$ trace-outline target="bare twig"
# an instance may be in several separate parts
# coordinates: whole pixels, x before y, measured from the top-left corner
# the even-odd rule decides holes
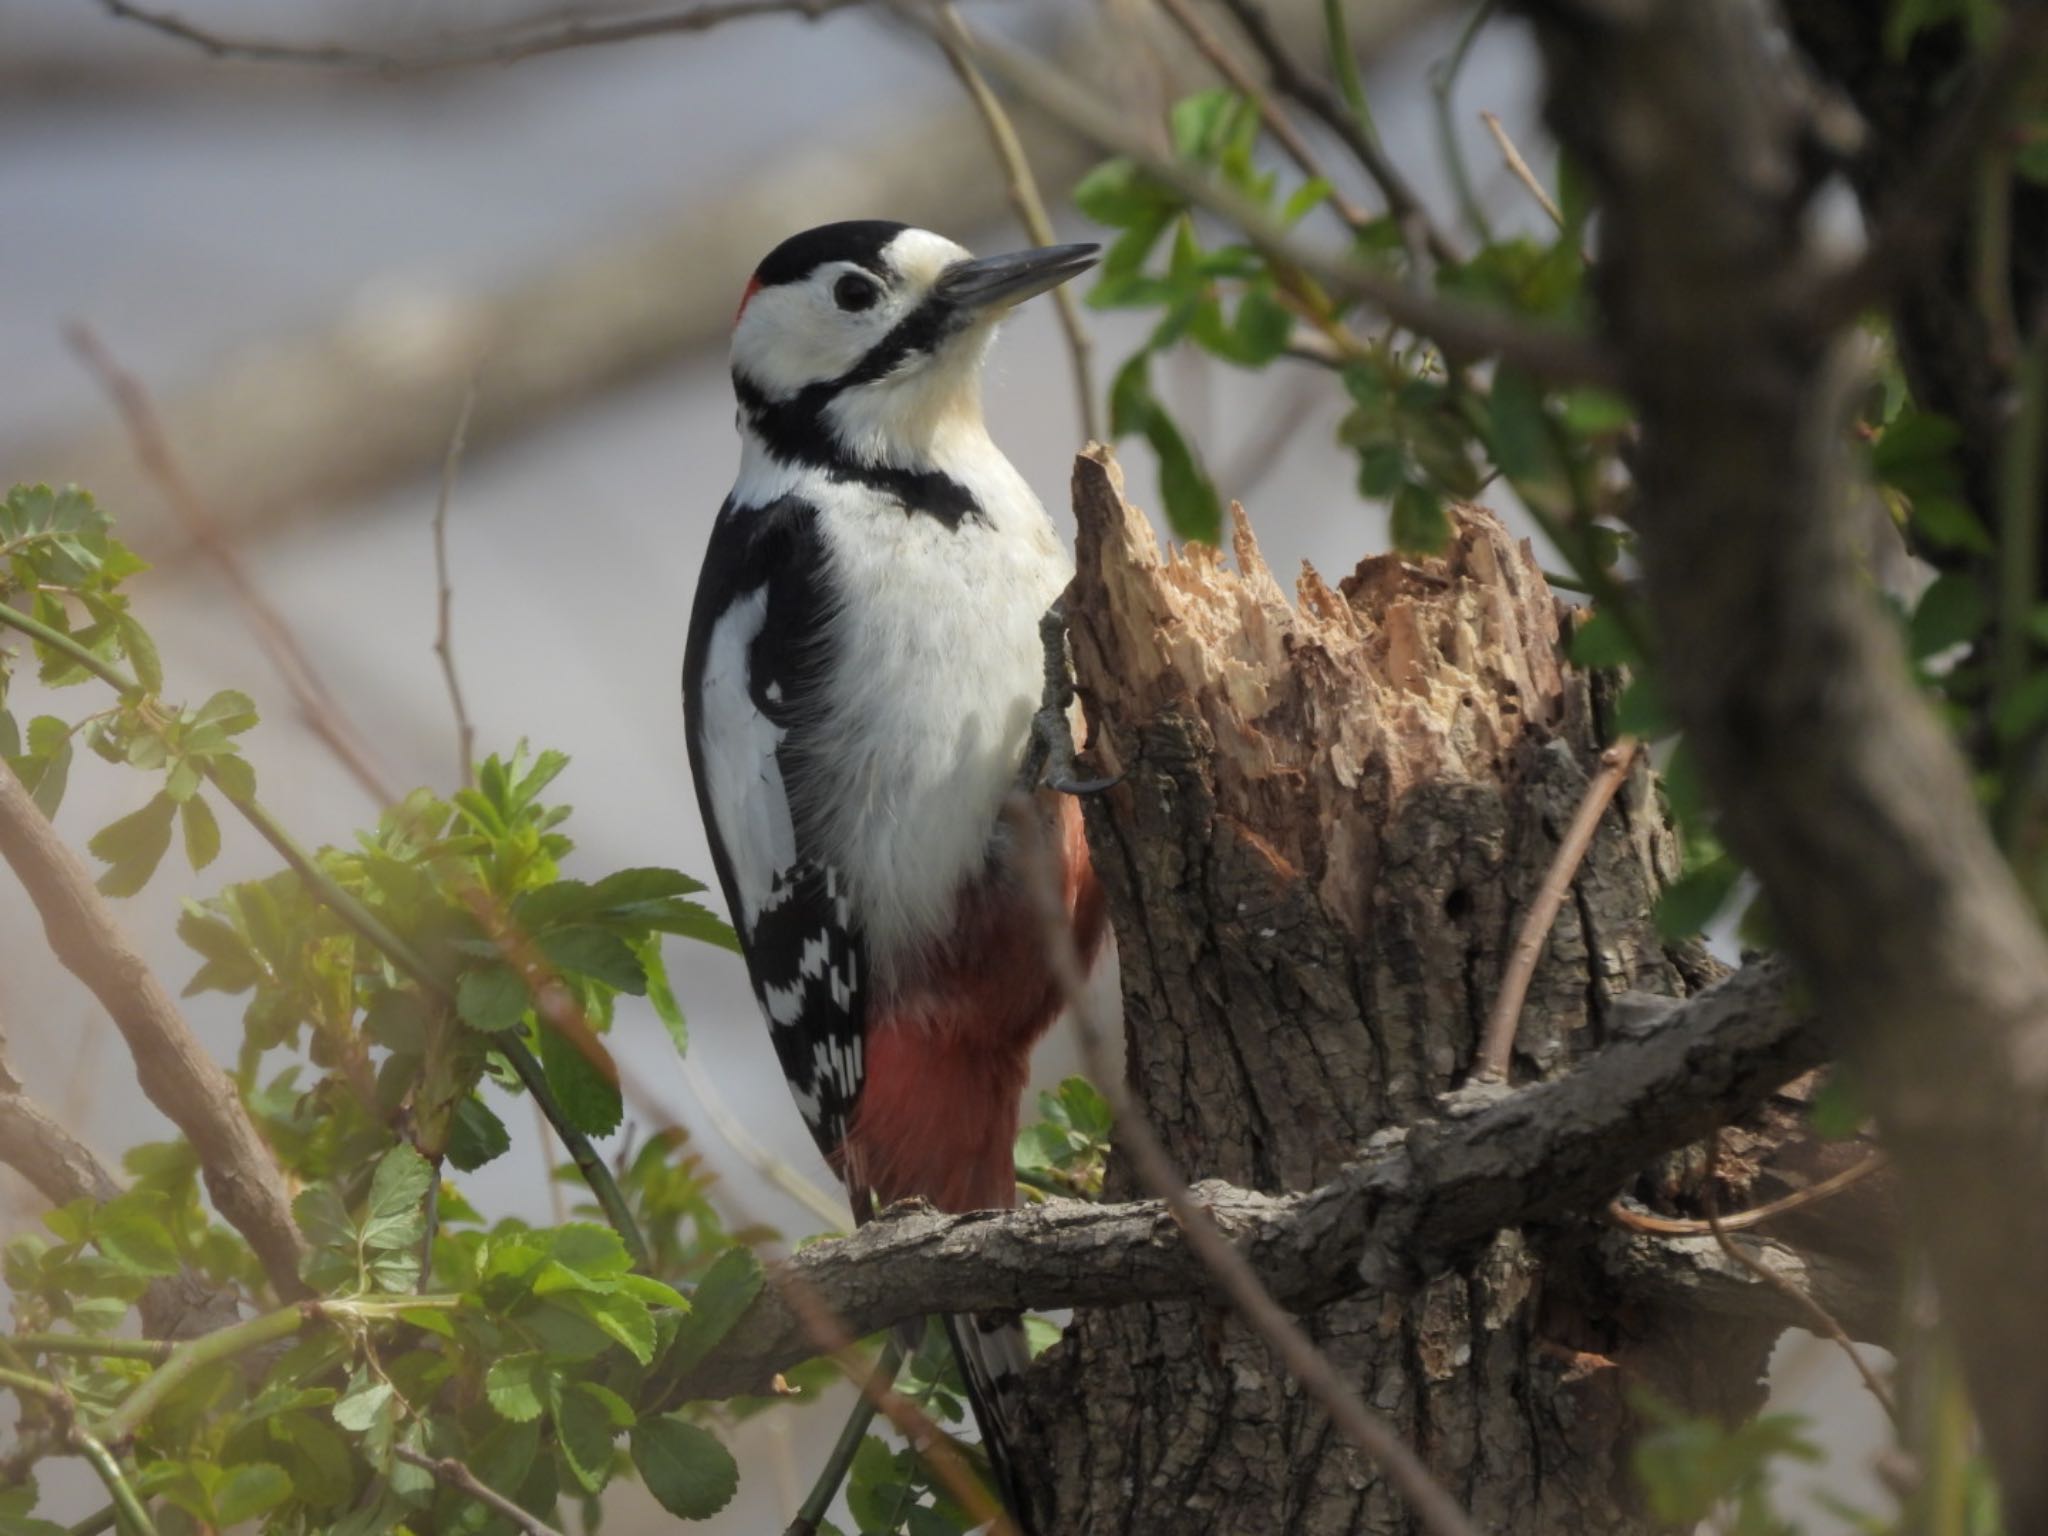
[[[1392,217],[1407,239],[1418,238],[1436,262],[1449,266],[1460,262],[1461,254],[1432,218],[1421,199],[1366,126],[1328,85],[1300,67],[1280,40],[1260,0],[1222,0],[1267,66],[1277,89],[1322,122],[1348,148],[1380,190]]]
[[[979,114],[1005,172],[1007,192],[1012,205],[1032,240],[1041,246],[1055,244],[1055,234],[1027,154],[1009,116],[973,61],[973,38],[950,0],[938,5],[936,39]],[[1081,316],[1079,303],[1070,285],[1060,285],[1052,295],[1070,356],[1084,442],[1099,440],[1104,434],[1092,373],[1092,342]]]
[[[64,329],[70,345],[112,398],[121,416],[139,464],[160,495],[227,584],[262,649],[297,704],[303,719],[372,800],[382,806],[394,803],[394,796],[374,765],[363,738],[323,680],[288,623],[251,575],[183,470],[148,393],[138,377],[121,366],[92,329],[76,321]]]
[[[684,1081],[698,1101],[714,1131],[754,1170],[817,1217],[830,1230],[843,1233],[847,1225],[844,1205],[753,1136],[731,1109],[722,1092],[691,1055],[682,1059]]]
[[[512,1524],[528,1536],[563,1536],[561,1533],[482,1481],[465,1463],[453,1457],[432,1457],[403,1445],[395,1445],[392,1452],[396,1458],[430,1473],[436,1480],[478,1502]]]
[[[111,16],[144,26],[216,58],[362,71],[397,76],[488,64],[507,64],[544,54],[633,41],[656,36],[702,32],[734,20],[784,13],[812,21],[862,0],[722,0],[644,15],[590,20],[575,18],[539,27],[501,29],[478,35],[461,35],[446,39],[439,46],[412,54],[331,43],[293,43],[241,37],[197,25],[171,11],[134,4],[127,0],[100,0]]]
[[[1472,1077],[1473,1082],[1500,1082],[1506,1078],[1527,990],[1559,910],[1590,847],[1604,813],[1632,767],[1640,746],[1635,738],[1624,736],[1602,751],[1600,768],[1589,782],[1579,807],[1559,844],[1520,926],[1496,999],[1487,1020]]]
[[[1317,159],[1311,147],[1286,115],[1228,47],[1218,38],[1186,0],[1158,0],[1193,45],[1231,87],[1251,101],[1269,131],[1305,176],[1331,186],[1330,204],[1354,232],[1370,224],[1370,217],[1337,189],[1335,180]]]
[[[1530,167],[1508,134],[1498,115],[1490,111],[1483,111],[1480,116],[1499,149],[1510,171],[1529,193],[1560,231],[1567,227],[1562,211]]]
[[[1883,1153],[1874,1152],[1861,1161],[1813,1185],[1740,1212],[1710,1220],[1667,1217],[1630,1208],[1618,1200],[1611,1203],[1607,1214],[1619,1225],[1654,1235],[1685,1236],[1711,1235],[1717,1227],[1724,1232],[1746,1230],[1783,1214],[1824,1200],[1856,1184],[1886,1165]]]
[[[473,375],[459,409],[443,461],[432,527],[437,589],[436,635],[433,648],[445,682],[456,727],[460,781],[465,788],[475,785],[474,753],[475,730],[468,713],[453,653],[451,617],[453,595],[446,533],[447,517],[466,443],[468,429],[476,401],[478,384]]]
[[[1495,12],[1498,0],[1476,0],[1450,54],[1431,66],[1430,82],[1440,147],[1463,219],[1483,242],[1491,243],[1492,233],[1488,218],[1472,184],[1470,172],[1459,138],[1452,97],[1459,77],[1475,40]]]
[[[1834,1341],[1847,1357],[1869,1391],[1897,1425],[1900,1413],[1893,1395],[1864,1358],[1839,1321],[1804,1288],[1797,1285],[1736,1244],[1718,1213],[1717,1187],[1723,1135],[1717,1130],[1709,1142],[1709,1165],[1703,1187],[1703,1198],[1710,1230],[1723,1253],[1792,1302],[1811,1321],[1816,1331]]]
[[[1092,1078],[1112,1106],[1119,1141],[1144,1185],[1167,1205],[1192,1250],[1244,1318],[1330,1416],[1333,1426],[1382,1470],[1427,1531],[1436,1536],[1479,1536],[1472,1520],[1385,1418],[1370,1408],[1268,1290],[1253,1267],[1187,1187],[1147,1122],[1133,1107],[1109,1058],[1039,821],[1030,802],[1018,802],[1009,815],[1024,880],[1037,909],[1050,962],[1063,993]]]
[[[1278,265],[1310,276],[1335,294],[1370,305],[1401,326],[1463,357],[1499,356],[1545,379],[1611,385],[1618,381],[1607,351],[1567,332],[1534,327],[1457,300],[1437,297],[1347,258],[1331,256],[1304,246],[1260,208],[1195,168],[1160,154],[1111,110],[1048,64],[1030,55],[984,38],[973,44],[975,61],[1043,113],[1107,150],[1125,156],[1190,201],[1234,225],[1250,243]],[[931,24],[902,0],[890,1],[915,24],[928,29]]]
[[[192,1141],[216,1207],[250,1242],[277,1292],[288,1299],[304,1293],[297,1269],[303,1246],[278,1168],[248,1115],[231,1080],[198,1043],[171,996],[121,930],[80,859],[57,834],[11,769],[0,765],[0,857],[13,868],[39,911],[53,952],[96,995],[123,1034],[145,1093]]]

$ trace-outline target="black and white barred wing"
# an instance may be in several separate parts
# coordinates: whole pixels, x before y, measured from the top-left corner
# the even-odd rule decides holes
[[[787,499],[768,508],[725,507],[714,530],[692,616],[684,682],[687,731],[693,776],[718,872],[779,1061],[813,1137],[829,1157],[844,1142],[864,1078],[865,956],[841,876],[823,859],[798,814],[806,752],[806,699],[815,693],[825,578],[811,508]]]

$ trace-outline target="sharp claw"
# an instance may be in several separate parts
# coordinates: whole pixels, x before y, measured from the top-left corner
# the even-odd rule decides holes
[[[1110,776],[1085,780],[1077,780],[1064,776],[1049,776],[1044,780],[1045,786],[1059,793],[1078,797],[1094,795],[1110,789],[1121,782],[1125,775],[1120,771]]]

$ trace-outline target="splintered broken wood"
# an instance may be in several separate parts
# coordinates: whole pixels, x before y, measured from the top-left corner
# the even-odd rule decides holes
[[[1103,448],[1076,461],[1077,578],[1068,603],[1079,689],[1091,727],[1084,770],[1124,777],[1086,805],[1092,854],[1116,925],[1131,1093],[1185,1174],[1272,1192],[1313,1188],[1376,1135],[1428,1123],[1470,1067],[1516,926],[1583,794],[1603,744],[1596,690],[1562,660],[1562,615],[1529,551],[1483,509],[1455,508],[1441,557],[1372,556],[1336,586],[1305,570],[1290,596],[1263,562],[1246,516],[1234,509],[1231,551],[1162,547]],[[1490,1532],[1648,1530],[1627,1496],[1624,1374],[1715,1413],[1751,1409],[1771,1330],[1723,1321],[1704,1368],[1692,1309],[1617,1303],[1582,1224],[1502,1233],[1478,1258],[1403,1295],[1364,1293],[1304,1314],[1310,1332]],[[1410,1515],[1372,1468],[1333,1435],[1287,1374],[1237,1317],[1189,1302],[1085,1310],[1028,1381],[1061,1532],[1353,1533],[1409,1530]],[[1649,914],[1677,859],[1645,767],[1638,767],[1602,820],[1533,975],[1514,1064],[1517,1082],[1557,1075],[1621,1027],[1621,993],[1685,994],[1704,978],[1700,956],[1665,948]],[[1591,1354],[1628,1370],[1572,1373],[1558,1362]],[[1136,1193],[1113,1159],[1111,1194]]]

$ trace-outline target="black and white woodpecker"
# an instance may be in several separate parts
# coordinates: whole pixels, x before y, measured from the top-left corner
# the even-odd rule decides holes
[[[1013,1146],[1029,1051],[1062,1007],[1032,899],[1014,868],[1003,812],[1026,756],[1045,674],[1038,622],[1068,583],[1072,565],[1043,507],[988,434],[981,405],[981,369],[1001,315],[1090,267],[1097,247],[1075,244],[978,259],[944,236],[890,222],[831,223],[787,239],[760,264],[742,296],[730,350],[742,451],[739,475],[714,524],[689,627],[684,676],[688,753],[714,862],[779,1059],[809,1130],[846,1185],[856,1218],[913,1195],[951,1212],[1015,1204]],[[949,1318],[949,1329],[1002,1493],[1021,1523],[1029,1518],[1008,1436],[1016,1376],[1028,1359],[1015,1319]],[[1090,959],[1099,945],[1104,913],[1073,800],[1042,789],[1036,797],[1076,941]]]

